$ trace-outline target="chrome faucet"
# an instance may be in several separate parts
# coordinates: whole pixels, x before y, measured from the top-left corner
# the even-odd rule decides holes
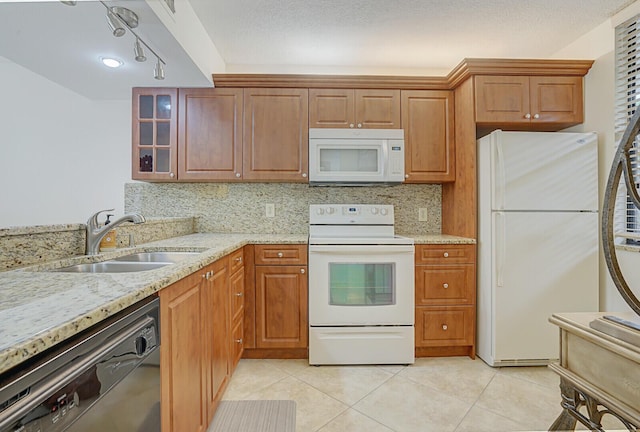
[[[102,227],[99,226],[98,217],[99,214],[105,212],[112,211],[115,209],[109,209],[105,210],[102,210],[92,215],[86,223],[86,255],[93,255],[99,253],[99,245],[104,236],[111,230],[124,222],[131,222],[135,224],[143,223],[147,220],[140,213],[134,213],[126,214],[121,217]]]

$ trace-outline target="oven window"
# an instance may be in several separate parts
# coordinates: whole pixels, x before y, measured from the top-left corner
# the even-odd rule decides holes
[[[378,149],[327,149],[321,148],[319,157],[320,163],[319,168],[321,172],[339,172],[362,173],[378,173],[380,170],[378,164]]]
[[[378,305],[395,305],[395,263],[329,263],[329,305],[361,306]]]

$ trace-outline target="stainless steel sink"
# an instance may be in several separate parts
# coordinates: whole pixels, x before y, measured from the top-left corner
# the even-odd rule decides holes
[[[95,263],[79,264],[52,270],[58,272],[87,273],[112,273],[137,272],[157,269],[172,264],[169,262],[135,262],[113,261],[105,261]]]
[[[175,263],[200,254],[199,252],[157,251],[159,252],[143,252],[126,255],[113,259],[113,261],[123,262],[152,263]]]

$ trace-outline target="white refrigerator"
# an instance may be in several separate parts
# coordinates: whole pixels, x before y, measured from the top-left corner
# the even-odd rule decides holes
[[[478,226],[477,355],[491,366],[542,365],[559,358],[559,329],[547,321],[553,313],[598,311],[599,226],[598,209],[597,134],[593,133],[527,132],[506,132],[498,130],[478,140]]]

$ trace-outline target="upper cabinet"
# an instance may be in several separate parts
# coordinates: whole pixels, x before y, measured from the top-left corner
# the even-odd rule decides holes
[[[401,92],[402,116],[402,126],[405,136],[405,179],[406,183],[441,182],[450,182],[455,180],[454,116],[453,92],[449,91],[425,91],[419,90],[403,91]]]
[[[281,89],[247,88],[244,92],[243,167],[243,179],[251,181],[271,181],[308,182],[308,89]]]
[[[242,176],[242,117],[243,89],[228,89],[196,88],[194,89],[179,89],[178,164],[178,179],[183,180],[234,180]]]
[[[368,89],[317,89],[311,88],[309,92],[309,128],[372,128],[397,129],[401,128],[400,113],[400,90]]]
[[[132,104],[132,178],[138,180],[175,181],[177,176],[177,89],[167,88],[134,88]]]
[[[476,121],[478,125],[494,125],[507,129],[537,130],[556,129],[581,123],[583,119],[583,77],[577,76],[475,76],[475,95]]]

